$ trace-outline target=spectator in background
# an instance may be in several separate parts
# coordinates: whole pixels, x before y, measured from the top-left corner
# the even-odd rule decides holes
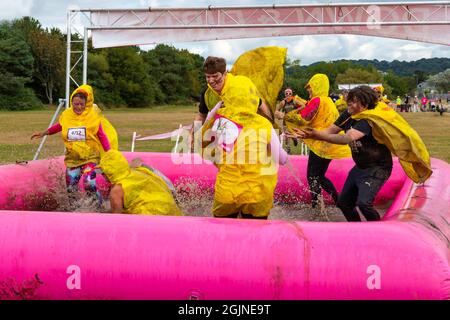
[[[410,98],[408,94],[405,94],[404,101],[404,108],[405,112],[410,112]]]
[[[424,95],[421,100],[421,111],[425,112],[426,110],[427,112],[427,106],[428,100],[426,96]]]
[[[397,111],[403,112],[402,101],[400,97],[398,96],[397,95],[396,104]]]
[[[417,95],[414,97],[413,104],[412,112],[419,112],[419,101]]]
[[[275,113],[275,118],[281,122],[278,124],[280,128],[283,133],[286,131],[286,127],[284,119],[285,114],[290,112],[296,109],[300,109],[304,108],[307,101],[301,98],[296,95],[293,95],[293,90],[289,87],[285,89],[284,95],[285,93],[285,98],[277,105]],[[291,139],[295,147],[298,144],[297,139],[290,138],[286,138],[282,141],[286,147],[286,151],[290,154],[291,152],[290,141]]]

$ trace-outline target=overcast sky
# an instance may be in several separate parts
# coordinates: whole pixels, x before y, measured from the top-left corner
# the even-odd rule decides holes
[[[213,55],[225,57],[231,65],[239,55],[248,50],[265,45],[276,45],[288,48],[288,54],[291,59],[300,59],[302,66],[319,61],[329,61],[341,59],[359,59],[400,60],[411,61],[423,58],[442,57],[450,58],[450,47],[410,41],[351,35],[312,35],[308,36],[300,36],[254,39],[228,40],[188,43],[173,43],[176,48],[184,48],[204,56]],[[221,0],[217,1],[191,0],[72,0],[0,0],[0,19],[12,19],[24,16],[31,16],[37,18],[44,27],[58,27],[65,31],[67,8],[137,8],[150,6],[155,7],[192,7],[212,5],[218,6],[222,5],[227,6],[248,4],[252,5],[283,4],[330,2],[369,2],[373,3],[382,1],[352,0],[330,1],[294,0],[277,1],[273,0]],[[388,0],[383,0],[383,2],[391,2]],[[150,45],[143,48],[151,48]]]

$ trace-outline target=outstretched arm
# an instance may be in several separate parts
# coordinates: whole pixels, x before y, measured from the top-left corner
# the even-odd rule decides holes
[[[302,129],[294,129],[294,136],[304,139],[311,139],[322,140],[330,143],[337,144],[345,145],[350,143],[361,138],[365,135],[364,133],[355,129],[351,129],[347,131],[344,135],[339,134],[335,131],[339,128],[339,133],[340,128],[334,125],[321,131],[309,128]]]
[[[42,132],[36,132],[32,134],[31,139],[37,138],[41,138],[46,135],[52,135],[61,131],[62,130],[62,126],[58,123],[54,125],[47,129]]]

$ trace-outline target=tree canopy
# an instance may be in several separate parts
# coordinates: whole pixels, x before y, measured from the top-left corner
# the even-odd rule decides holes
[[[88,82],[94,89],[96,103],[103,107],[125,107],[144,108],[156,105],[173,104],[195,103],[206,84],[202,71],[203,57],[165,44],[158,45],[151,50],[145,51],[136,46],[94,50],[89,41],[88,54]],[[44,29],[37,19],[30,17],[25,17],[12,21],[0,22],[0,109],[21,110],[39,107],[45,104],[54,104],[55,100],[65,96],[66,40],[66,35],[56,28]],[[365,60],[342,60],[331,62],[320,62],[305,66],[300,66],[300,60],[293,60],[288,57],[285,67],[285,87],[290,86],[299,96],[308,97],[304,86],[314,73],[324,73],[330,78],[330,93],[337,90],[339,84],[348,83],[383,83],[388,95],[401,95],[414,92],[418,83],[427,80],[442,92],[448,92],[450,59],[441,58],[423,59],[412,62]],[[73,50],[82,50],[82,43],[74,43]],[[76,68],[72,71],[81,76],[81,68]],[[72,57],[71,65],[75,65],[76,57]],[[71,39],[79,39],[75,33]]]

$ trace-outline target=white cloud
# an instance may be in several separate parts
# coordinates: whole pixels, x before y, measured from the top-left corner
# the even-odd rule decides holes
[[[33,5],[33,0],[16,0],[13,5],[10,1],[1,1],[0,4],[0,19],[5,19],[10,20],[24,16],[28,16],[32,14],[31,13]]]
[[[203,56],[214,55],[223,56],[231,66],[239,55],[248,50],[267,45],[275,45],[287,47],[289,58],[300,59],[302,65],[308,64],[319,61],[329,61],[341,59],[374,59],[391,61],[395,59],[408,61],[433,57],[450,57],[450,47],[441,45],[426,44],[403,40],[387,39],[372,37],[352,35],[310,35],[306,36],[279,37],[254,39],[222,40],[203,42],[181,43],[171,43],[178,48],[183,48]],[[155,7],[197,7],[212,4],[216,6],[251,5],[268,5],[278,1],[270,0],[165,0],[16,0],[12,6],[9,0],[0,0],[0,19],[12,19],[26,15],[30,15],[38,19],[44,27],[58,27],[65,32],[66,18],[66,11],[69,5],[75,5],[81,8],[118,8]],[[326,0],[315,1],[311,0],[282,0],[284,4],[295,4],[311,2],[339,2]],[[345,2],[364,2],[367,0],[346,0]],[[144,46],[148,50],[155,46]]]

